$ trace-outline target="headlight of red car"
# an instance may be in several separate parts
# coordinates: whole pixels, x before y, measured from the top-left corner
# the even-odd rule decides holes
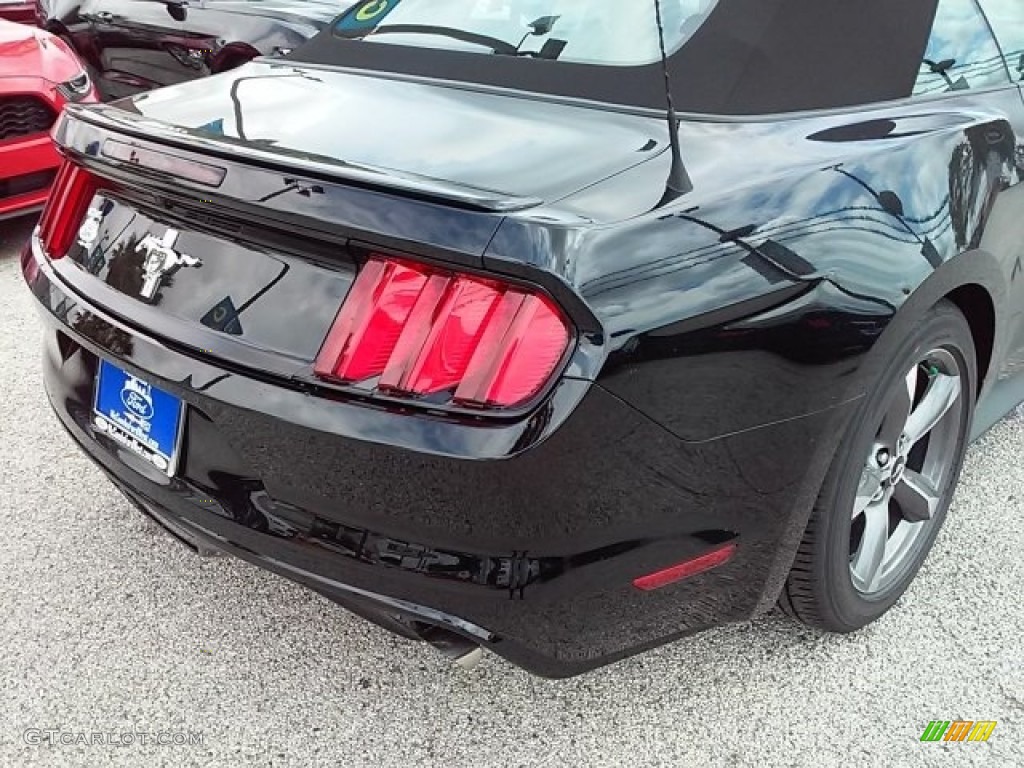
[[[92,85],[91,80],[87,72],[83,70],[79,74],[72,78],[59,84],[58,89],[67,100],[73,102],[77,102],[82,100],[92,93]]]

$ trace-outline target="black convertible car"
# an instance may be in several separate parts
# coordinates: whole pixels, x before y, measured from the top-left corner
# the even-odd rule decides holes
[[[69,107],[54,133],[67,159],[22,266],[45,320],[44,386],[64,427],[136,506],[201,553],[228,552],[310,587],[377,623],[466,660],[487,648],[540,675],[568,676],[696,631],[782,607],[811,627],[855,631],[891,609],[914,578],[947,515],[967,444],[1024,399],[1024,111],[1018,66],[1024,43],[1024,5],[1014,0],[667,0],[623,3],[618,0],[364,0],[293,54],[106,106]]]
[[[36,24],[65,39],[78,51],[105,99],[117,98],[231,69],[258,56],[285,54],[308,40],[346,8],[347,0],[36,0]]]

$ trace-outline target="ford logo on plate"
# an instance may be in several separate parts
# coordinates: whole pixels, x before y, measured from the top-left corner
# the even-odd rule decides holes
[[[128,410],[143,420],[150,420],[154,412],[154,407],[150,392],[150,385],[129,376],[126,380],[121,392],[121,401]]]

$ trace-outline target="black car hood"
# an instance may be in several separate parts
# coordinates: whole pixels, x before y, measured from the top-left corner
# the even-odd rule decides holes
[[[403,81],[365,74],[300,67],[258,60],[231,72],[140,95],[99,108],[108,117],[132,122],[154,138],[172,136],[176,141],[238,145],[269,152],[282,161],[314,161],[327,167],[372,169],[385,178],[419,178],[539,203],[553,202],[662,154],[667,148],[667,124],[660,118],[633,115],[492,92],[481,92],[435,84]]]

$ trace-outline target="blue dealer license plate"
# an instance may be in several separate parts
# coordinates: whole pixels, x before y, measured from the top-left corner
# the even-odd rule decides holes
[[[183,419],[183,405],[180,399],[101,359],[97,379],[94,406],[94,423],[99,430],[170,476],[175,473]]]

